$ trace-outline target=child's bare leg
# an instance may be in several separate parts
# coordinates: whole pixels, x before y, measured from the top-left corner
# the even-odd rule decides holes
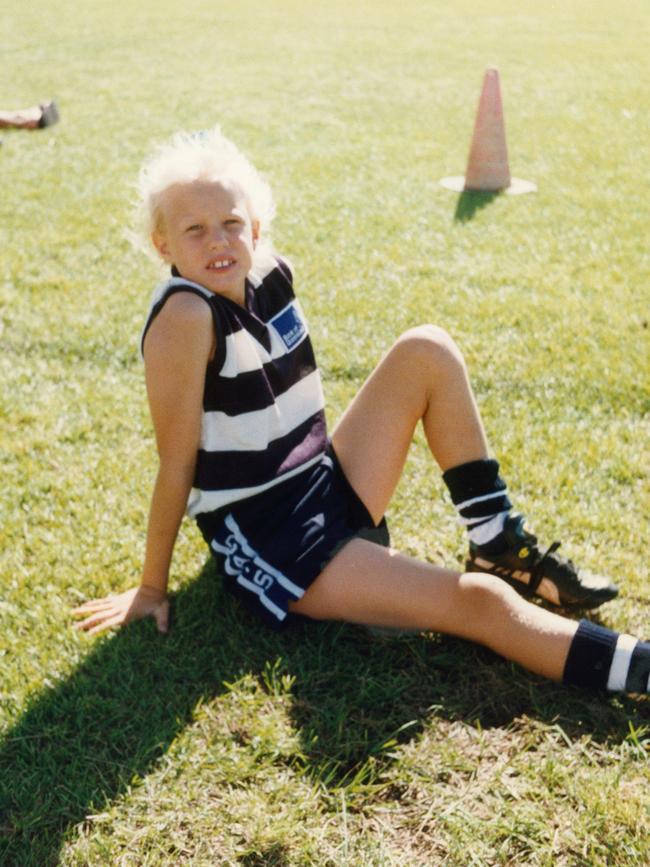
[[[16,111],[0,111],[0,128],[4,128],[11,127],[21,129],[36,129],[52,125],[59,120],[59,114],[55,101],[51,100],[50,101],[39,105]]]
[[[450,634],[481,644],[534,672],[555,680],[561,680],[568,652],[578,624],[524,600],[511,588],[494,576],[477,573],[462,574],[425,563],[356,538],[343,548],[328,565],[301,600],[292,604],[291,610],[316,619],[334,620],[405,629],[428,630]]]
[[[400,476],[417,423],[421,420],[432,453],[442,470],[487,456],[487,442],[462,356],[452,339],[439,327],[425,325],[407,331],[393,346],[360,390],[334,431],[333,445],[347,477],[375,520],[379,520],[384,513]]]
[[[34,129],[38,128],[42,112],[40,106],[35,106],[27,109],[12,111],[0,111],[0,127],[9,127],[29,129]]]
[[[510,503],[495,460],[488,460],[487,442],[462,355],[449,335],[435,326],[422,326],[406,332],[390,350],[358,394],[334,431],[333,444],[347,477],[376,522],[384,513],[399,479],[415,427],[421,418],[431,452],[445,474],[445,481],[462,520],[469,526],[471,571],[489,571],[509,581],[523,593],[533,593],[557,605],[591,609],[616,596],[619,590],[607,577],[580,573],[572,563],[536,545],[537,539],[523,528],[523,516],[509,516]]]

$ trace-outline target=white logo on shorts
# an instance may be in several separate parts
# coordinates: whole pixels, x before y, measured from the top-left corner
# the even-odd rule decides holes
[[[274,583],[273,577],[257,566],[254,557],[248,556],[234,534],[229,534],[224,542],[227,553],[225,551],[225,571],[230,575],[236,577],[240,576],[266,591],[270,589]]]
[[[259,597],[261,603],[281,621],[285,618],[287,612],[269,598],[269,593],[277,584],[284,589],[283,597],[290,595],[294,600],[303,597],[304,590],[293,582],[289,578],[269,564],[254,550],[230,513],[226,518],[222,530],[211,542],[212,549],[224,556],[224,569],[227,575],[234,577],[239,585]]]

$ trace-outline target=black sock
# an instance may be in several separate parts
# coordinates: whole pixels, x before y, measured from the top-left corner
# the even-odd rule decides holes
[[[568,653],[563,676],[563,683],[596,690],[622,691],[645,694],[650,693],[650,643],[644,642],[625,634],[620,634],[585,620],[581,620]]]
[[[506,548],[503,538],[503,525],[511,507],[505,483],[499,474],[499,463],[493,459],[480,459],[451,468],[443,473],[443,479],[449,491],[462,523],[467,527],[471,541],[478,545],[487,553],[498,554]]]

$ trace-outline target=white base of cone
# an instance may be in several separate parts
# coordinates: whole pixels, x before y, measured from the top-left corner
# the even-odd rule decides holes
[[[496,190],[465,190],[465,176],[454,176],[441,179],[440,184],[447,189],[458,192],[485,192],[504,193],[510,195],[518,195],[537,191],[537,187],[535,183],[517,178],[511,178],[511,182],[508,187]]]

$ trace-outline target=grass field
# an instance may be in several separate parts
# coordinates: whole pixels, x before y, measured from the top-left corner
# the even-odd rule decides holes
[[[516,501],[545,540],[564,539],[564,550],[583,566],[617,576],[622,594],[596,614],[609,627],[648,635],[649,392],[649,319],[650,11],[647,1],[430,0],[233,3],[39,0],[22,4],[0,0],[3,33],[2,107],[13,108],[55,95],[63,121],[40,133],[0,131],[0,461],[0,865],[35,865],[640,865],[650,863],[650,707],[645,699],[592,697],[542,681],[480,649],[440,635],[381,639],[347,626],[324,625],[280,635],[263,632],[222,590],[194,526],[184,526],[174,562],[175,627],[163,640],[148,621],[95,641],[71,631],[69,608],[89,596],[127,588],[137,581],[155,456],[136,343],[157,271],[125,238],[137,166],[152,144],[176,130],[220,124],[271,180],[278,203],[275,243],[295,264],[300,295],[316,338],[332,424],[394,336],[409,325],[431,320],[453,332],[466,354],[488,431]],[[464,202],[438,185],[440,177],[463,173],[483,71],[491,63],[501,72],[512,174],[538,183],[537,195]],[[436,563],[459,564],[466,549],[462,531],[419,437],[389,515],[395,546]]]

